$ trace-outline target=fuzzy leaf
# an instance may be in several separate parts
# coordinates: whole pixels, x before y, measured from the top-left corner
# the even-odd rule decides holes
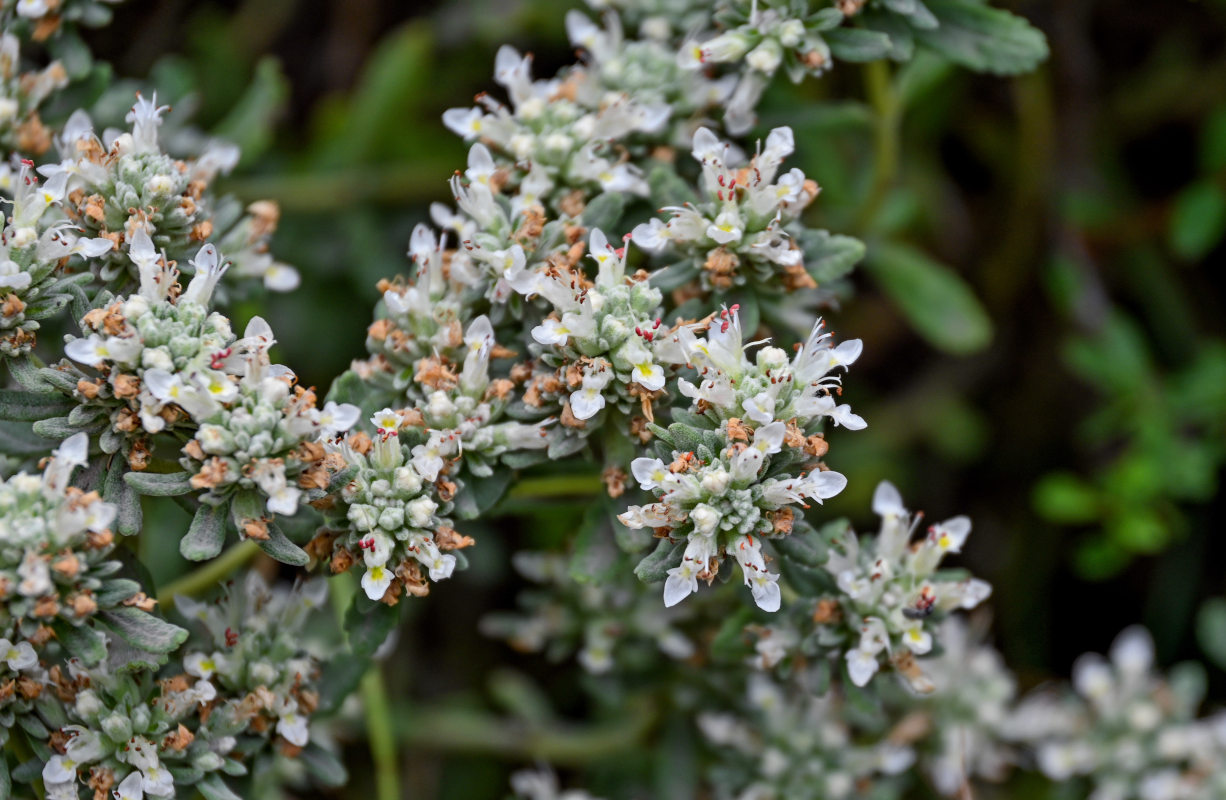
[[[138,581],[126,578],[114,578],[103,584],[101,588],[95,595],[95,600],[101,609],[115,606],[137,594],[141,589],[141,585]]]
[[[89,429],[79,426],[71,425],[66,417],[52,417],[44,419],[40,419],[33,424],[33,431],[38,435],[48,439],[61,441],[77,433]],[[0,414],[4,414],[1,409]]]
[[[231,790],[218,774],[211,774],[195,784],[195,788],[207,800],[242,800],[242,798]]]
[[[324,787],[336,787],[344,785],[348,779],[348,774],[343,764],[334,753],[325,749],[314,742],[310,742],[303,750],[301,762],[308,772]]]
[[[934,346],[947,352],[964,355],[980,351],[987,347],[992,337],[992,326],[989,316],[969,285],[956,273],[917,250],[905,245],[881,243],[871,249],[867,263],[881,287],[900,308],[918,332]]]
[[[811,277],[820,284],[838,279],[850,273],[865,256],[865,245],[859,240],[849,236],[833,235],[823,230],[808,230],[802,236],[802,244],[805,261],[805,267]]]
[[[914,33],[916,40],[954,62],[973,70],[1002,75],[1013,75],[1031,71],[1048,57],[1048,47],[1045,35],[1023,18],[1001,9],[991,7],[975,0],[928,0],[927,5],[940,24],[935,29],[916,29]]]
[[[226,521],[229,510],[228,503],[217,506],[201,504],[193,517],[186,535],[180,541],[179,549],[184,558],[193,561],[207,560],[217,556],[223,548],[226,536]]]
[[[501,499],[510,483],[512,475],[510,469],[499,469],[487,478],[473,478],[465,481],[465,486],[455,495],[455,513],[462,519],[469,520],[478,518],[491,508]]]
[[[667,576],[667,571],[680,562],[685,546],[684,542],[673,543],[667,539],[661,539],[655,550],[639,562],[635,569],[636,576],[644,583],[652,583],[664,580]]]
[[[191,474],[184,471],[172,473],[154,473],[130,471],[124,475],[124,481],[138,492],[144,495],[167,497],[186,494],[192,491],[190,482]]]
[[[121,607],[100,612],[98,616],[99,620],[125,641],[134,647],[153,653],[169,653],[179,646],[189,636],[186,630],[134,607]]]
[[[621,234],[618,227],[626,205],[625,196],[620,193],[606,192],[599,195],[587,204],[580,216],[584,225],[590,229],[599,228],[605,233],[609,241],[616,246]]]
[[[648,184],[651,191],[651,200],[657,207],[674,206],[681,206],[690,202],[696,202],[698,198],[690,184],[679,175],[674,165],[668,164],[658,164],[649,170],[647,178]]]
[[[891,51],[891,40],[886,34],[875,31],[858,28],[838,28],[824,32],[823,37],[829,46],[832,54],[836,59],[849,62],[870,62],[887,57]]]
[[[104,634],[86,624],[74,625],[63,620],[56,620],[53,626],[56,638],[63,646],[70,656],[77,658],[88,665],[94,665],[99,663],[107,656],[107,650]]]
[[[279,562],[295,566],[306,566],[311,559],[306,552],[287,538],[279,526],[273,523],[268,523],[268,539],[255,539],[256,543],[265,553]]]
[[[20,456],[26,456],[47,453],[53,445],[49,441],[35,433],[32,424],[5,420],[0,420],[0,452],[11,455]]]
[[[0,419],[5,420],[34,422],[43,421],[68,413],[78,405],[73,399],[47,392],[33,392],[21,390],[0,390]]]
[[[12,791],[12,782],[7,761],[6,755],[0,752],[0,800],[10,800]]]
[[[10,374],[22,388],[28,391],[38,393],[46,393],[51,391],[55,388],[47,383],[42,374],[43,370],[38,367],[27,357],[10,359],[7,363]]]

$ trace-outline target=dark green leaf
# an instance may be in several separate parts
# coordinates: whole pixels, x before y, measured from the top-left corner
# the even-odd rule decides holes
[[[885,33],[859,28],[836,28],[822,34],[836,60],[852,62],[867,62],[885,58],[890,55],[892,49],[890,38]]]
[[[196,511],[186,535],[180,540],[179,551],[187,560],[198,561],[210,559],[221,553],[226,537],[226,521],[229,510],[228,503],[215,506],[203,502]]]
[[[1210,253],[1226,234],[1226,191],[1215,181],[1206,179],[1194,183],[1182,190],[1177,197],[1171,214],[1168,235],[1169,244],[1173,252],[1181,258],[1190,261],[1200,260]]]
[[[135,607],[121,607],[102,611],[97,615],[100,621],[132,646],[153,653],[169,653],[181,644],[189,634],[186,630],[165,621]]]
[[[255,539],[256,544],[269,556],[280,562],[295,566],[306,566],[310,560],[308,554],[300,547],[288,539],[278,525],[274,523],[268,523],[268,539]]]
[[[667,576],[667,570],[679,563],[685,546],[684,542],[673,543],[667,539],[661,539],[653,552],[644,558],[639,563],[635,568],[635,574],[643,583],[652,583],[664,580]]]
[[[1204,603],[1199,612],[1197,619],[1197,638],[1202,649],[1219,668],[1226,670],[1226,598],[1212,598]]]
[[[917,41],[955,62],[970,69],[1004,75],[1016,74],[1031,71],[1047,58],[1048,48],[1045,35],[1024,19],[1001,9],[991,7],[975,0],[928,0],[927,5],[940,23],[935,29],[913,31]]]
[[[33,392],[21,390],[0,390],[0,419],[5,420],[35,422],[67,414],[78,405],[76,401],[58,394],[43,392]]]
[[[211,774],[199,781],[195,787],[206,800],[242,800],[241,796],[235,793],[227,786],[219,775]]]
[[[186,494],[192,491],[190,482],[191,474],[187,472],[163,473],[156,473],[129,471],[124,476],[124,481],[138,492],[145,495],[166,497]]]

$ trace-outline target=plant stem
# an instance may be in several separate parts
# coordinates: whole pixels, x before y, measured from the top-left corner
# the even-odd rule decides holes
[[[526,499],[549,498],[572,495],[588,495],[600,492],[603,486],[599,475],[594,473],[581,473],[527,478],[517,483],[508,493],[508,499]]]
[[[364,709],[368,740],[375,767],[376,793],[377,800],[399,800],[401,796],[399,782],[396,730],[393,726],[388,695],[379,663],[375,662],[362,679],[360,688]]]
[[[870,227],[886,197],[887,193],[897,174],[901,147],[900,134],[902,115],[902,105],[892,83],[890,69],[886,61],[880,60],[865,64],[864,77],[866,94],[876,113],[874,128],[874,173],[866,200],[858,216],[857,229],[863,231]]]
[[[228,549],[217,558],[205,564],[201,567],[163,586],[158,593],[158,602],[164,608],[173,607],[175,595],[193,596],[214,587],[242,566],[260,551],[253,540],[245,540]]]
[[[376,800],[398,800],[402,797],[399,776],[397,731],[393,725],[390,709],[390,702],[383,675],[378,662],[373,662],[363,677],[360,686],[368,742],[375,768]],[[351,573],[344,573],[333,577],[329,595],[338,624],[342,625],[349,605],[358,587]]]

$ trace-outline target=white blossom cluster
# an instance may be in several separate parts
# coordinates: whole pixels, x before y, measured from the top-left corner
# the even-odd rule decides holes
[[[53,210],[63,199],[65,180],[60,178],[40,183],[31,162],[25,161],[15,170],[7,165],[0,165],[0,186],[11,195],[10,211],[3,219],[3,228],[0,232],[0,356],[12,357],[27,354],[35,343],[35,332],[40,327],[38,320],[53,314],[72,298],[67,287],[79,282],[58,273],[64,259],[92,259],[108,252],[114,246],[109,239],[77,236],[71,223],[58,217]]]
[[[630,507],[619,519],[631,529],[651,528],[660,534],[686,542],[679,563],[669,569],[664,591],[665,604],[671,606],[698,589],[697,580],[713,580],[725,555],[735,556],[757,605],[768,611],[778,610],[781,600],[777,574],[767,568],[762,539],[790,534],[798,506],[835,496],[846,486],[846,477],[816,464],[795,474],[788,468],[825,455],[825,440],[815,433],[825,415],[838,415],[851,428],[863,428],[865,423],[845,406],[835,407],[828,394],[839,378],[828,373],[853,361],[860,351],[856,340],[832,349],[818,327],[790,363],[783,350],[771,347],[759,349],[755,365],[747,359],[737,310],[727,308],[711,321],[703,339],[684,325],[662,340],[656,349],[666,361],[692,364],[702,380],[699,387],[681,378],[679,392],[693,399],[697,414],[691,417],[718,428],[703,430],[676,423],[671,428],[671,464],[660,457],[634,459],[631,470],[640,487],[657,495],[658,503]]]
[[[782,284],[786,289],[813,288],[817,284],[804,269],[804,254],[794,235],[798,229],[791,225],[818,194],[817,184],[795,168],[779,176],[782,161],[794,151],[794,136],[790,127],[775,128],[768,136],[765,144],[745,166],[737,163],[738,152],[708,128],[698,128],[693,137],[692,157],[701,165],[702,201],[660,209],[672,216],[666,223],[657,217],[636,227],[632,233],[635,244],[653,253],[665,251],[688,261],[690,271],[700,274],[704,288],[723,292],[751,281],[768,286]],[[683,263],[670,269],[685,268]]]
[[[945,555],[960,552],[969,534],[972,522],[962,515],[931,526],[919,542],[911,544],[920,517],[909,514],[897,490],[889,482],[881,482],[873,496],[873,511],[881,517],[881,530],[875,538],[859,537],[850,529],[833,544],[825,569],[836,579],[838,593],[832,598],[838,605],[823,615],[830,645],[846,642],[845,658],[848,676],[856,686],[865,686],[885,663],[891,663],[916,691],[931,692],[933,684],[913,659],[933,650],[936,613],[976,607],[990,595],[991,587],[979,578],[953,579],[938,570]]]
[[[537,274],[527,293],[541,295],[554,308],[548,317],[532,329],[531,336],[540,347],[543,365],[555,369],[537,371],[532,380],[542,396],[557,394],[564,406],[561,413],[564,426],[581,428],[603,410],[609,402],[629,408],[638,402],[645,410],[665,386],[665,373],[656,356],[656,336],[663,336],[660,319],[662,294],[646,281],[627,279],[625,247],[615,249],[600,229],[590,231],[590,257],[598,265],[595,280],[590,282],[579,270],[556,270]],[[550,392],[550,386],[566,385],[562,392]]]
[[[421,430],[407,424],[401,412],[383,408],[369,421],[376,431],[373,438],[361,433],[328,445],[334,467],[345,481],[337,494],[331,495],[324,509],[327,525],[307,548],[319,563],[328,563],[333,573],[345,572],[357,563],[362,570],[361,586],[368,598],[395,605],[403,591],[421,597],[429,592],[428,582],[448,579],[458,564],[454,551],[473,544],[473,539],[458,534],[446,517],[456,486],[446,480],[444,471],[452,442],[422,436]],[[402,440],[411,437],[426,439],[416,446]]]
[[[139,586],[128,580],[110,580],[120,567],[113,554],[113,537],[109,527],[116,516],[117,507],[101,500],[97,492],[84,492],[70,485],[71,473],[88,462],[88,438],[83,432],[66,440],[51,456],[41,476],[21,472],[0,483],[0,625],[0,634],[14,638],[15,645],[6,638],[0,654],[9,660],[11,670],[32,667],[26,656],[32,643],[40,649],[52,638],[52,625],[76,628],[85,625],[100,608],[136,599]],[[8,652],[11,647],[18,648],[16,654]]]
[[[40,69],[23,70],[21,59],[21,41],[12,32],[5,30],[0,36],[0,143],[5,149],[39,155],[50,147],[50,133],[41,120],[38,111],[44,100],[68,84],[68,76],[60,61],[53,61]]]
[[[141,233],[168,259],[183,261],[202,243],[217,236],[230,251],[237,275],[263,278],[266,287],[280,292],[298,286],[297,272],[267,256],[267,238],[275,228],[278,214],[272,203],[253,204],[250,217],[238,223],[236,230],[220,229],[217,202],[208,188],[217,175],[230,171],[240,158],[237,146],[212,141],[197,159],[178,160],[163,152],[157,133],[167,106],[157,106],[156,95],[150,100],[140,96],[125,119],[132,125],[130,132],[108,129],[99,138],[87,113],[75,112],[56,141],[61,161],[40,166],[38,171],[63,189],[59,202],[65,217],[91,237],[109,239],[114,247],[88,263],[97,280],[121,292],[140,280],[136,249],[148,250]]]
[[[1121,633],[1111,647],[1109,659],[1094,653],[1081,656],[1073,666],[1072,690],[1042,689],[1025,698],[1010,719],[1009,732],[1033,750],[1038,770],[1056,782],[1074,781],[1082,775],[1092,788],[1091,800],[1210,800],[1226,793],[1226,775],[1221,766],[1226,755],[1226,714],[1196,718],[1205,690],[1200,670],[1174,670],[1168,679],[1155,673],[1153,640],[1145,629],[1136,626]]]

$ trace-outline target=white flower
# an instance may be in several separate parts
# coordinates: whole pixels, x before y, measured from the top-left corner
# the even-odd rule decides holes
[[[594,382],[585,377],[580,388],[571,393],[569,400],[572,414],[576,419],[586,420],[591,418],[604,408],[606,400],[601,393],[605,384]]]
[[[699,566],[689,561],[683,560],[679,566],[668,570],[668,577],[665,582],[663,598],[665,607],[671,607],[679,603],[690,594],[698,590],[697,575],[700,570]]]
[[[648,491],[662,487],[671,474],[662,460],[655,458],[640,457],[635,459],[631,463],[631,472],[641,488]]]
[[[665,381],[665,376],[662,368],[648,360],[634,364],[632,372],[632,380],[650,391],[657,391],[663,388]]]
[[[393,576],[392,572],[383,566],[374,566],[367,569],[361,580],[361,586],[371,600],[380,600],[387,591],[390,586]]]
[[[119,785],[114,791],[115,800],[143,800],[144,796],[143,783],[143,777],[140,772],[135,771],[130,773]],[[72,796],[76,796],[75,788]]]
[[[309,735],[307,719],[297,711],[297,703],[292,700],[288,700],[277,708],[279,718],[275,728],[277,733],[293,746],[300,747],[305,747],[309,740]]]
[[[323,439],[331,438],[337,434],[348,430],[358,421],[361,411],[357,406],[349,403],[338,404],[329,400],[318,412],[315,420],[319,428],[319,436]]]
[[[226,658],[222,653],[216,652],[209,655],[199,652],[194,652],[187,655],[184,659],[184,668],[188,674],[199,678],[208,679],[221,670],[225,670],[228,666]]]
[[[76,780],[76,771],[78,763],[66,756],[58,755],[53,755],[43,768],[42,777],[46,783],[63,783]]]
[[[706,235],[711,239],[720,244],[727,244],[741,241],[744,232],[743,223],[738,212],[735,208],[727,208],[718,215],[715,220],[706,230]]]
[[[933,640],[931,634],[924,630],[922,622],[917,621],[907,627],[903,634],[903,644],[914,653],[917,655],[924,655],[931,651],[933,644]]]
[[[929,540],[933,542],[936,548],[943,553],[959,553],[971,530],[971,520],[965,516],[959,516],[934,525],[929,534]]]
[[[19,642],[15,645],[6,639],[0,638],[0,659],[4,660],[12,671],[18,671],[28,669],[37,665],[38,661],[37,655],[29,642],[23,641]]]
[[[430,498],[423,496],[410,501],[406,506],[408,522],[412,527],[421,528],[430,527],[431,519],[438,507],[436,502]]]
[[[777,612],[781,605],[781,593],[777,582],[779,576],[764,570],[754,572],[748,577],[752,595],[756,604],[766,612]]]
[[[847,651],[845,658],[847,662],[848,673],[853,683],[859,687],[865,686],[879,669],[877,655],[858,648]]]
[[[368,422],[381,434],[390,434],[395,435],[398,431],[403,421],[399,411],[389,408],[384,408],[373,415]]]
[[[747,398],[743,403],[745,414],[749,419],[763,425],[770,423],[774,420],[775,408],[775,398],[768,391],[763,391],[751,398]]]
[[[694,523],[695,532],[701,535],[706,535],[713,532],[721,519],[721,514],[713,507],[705,503],[701,503],[689,512],[689,520]]]

